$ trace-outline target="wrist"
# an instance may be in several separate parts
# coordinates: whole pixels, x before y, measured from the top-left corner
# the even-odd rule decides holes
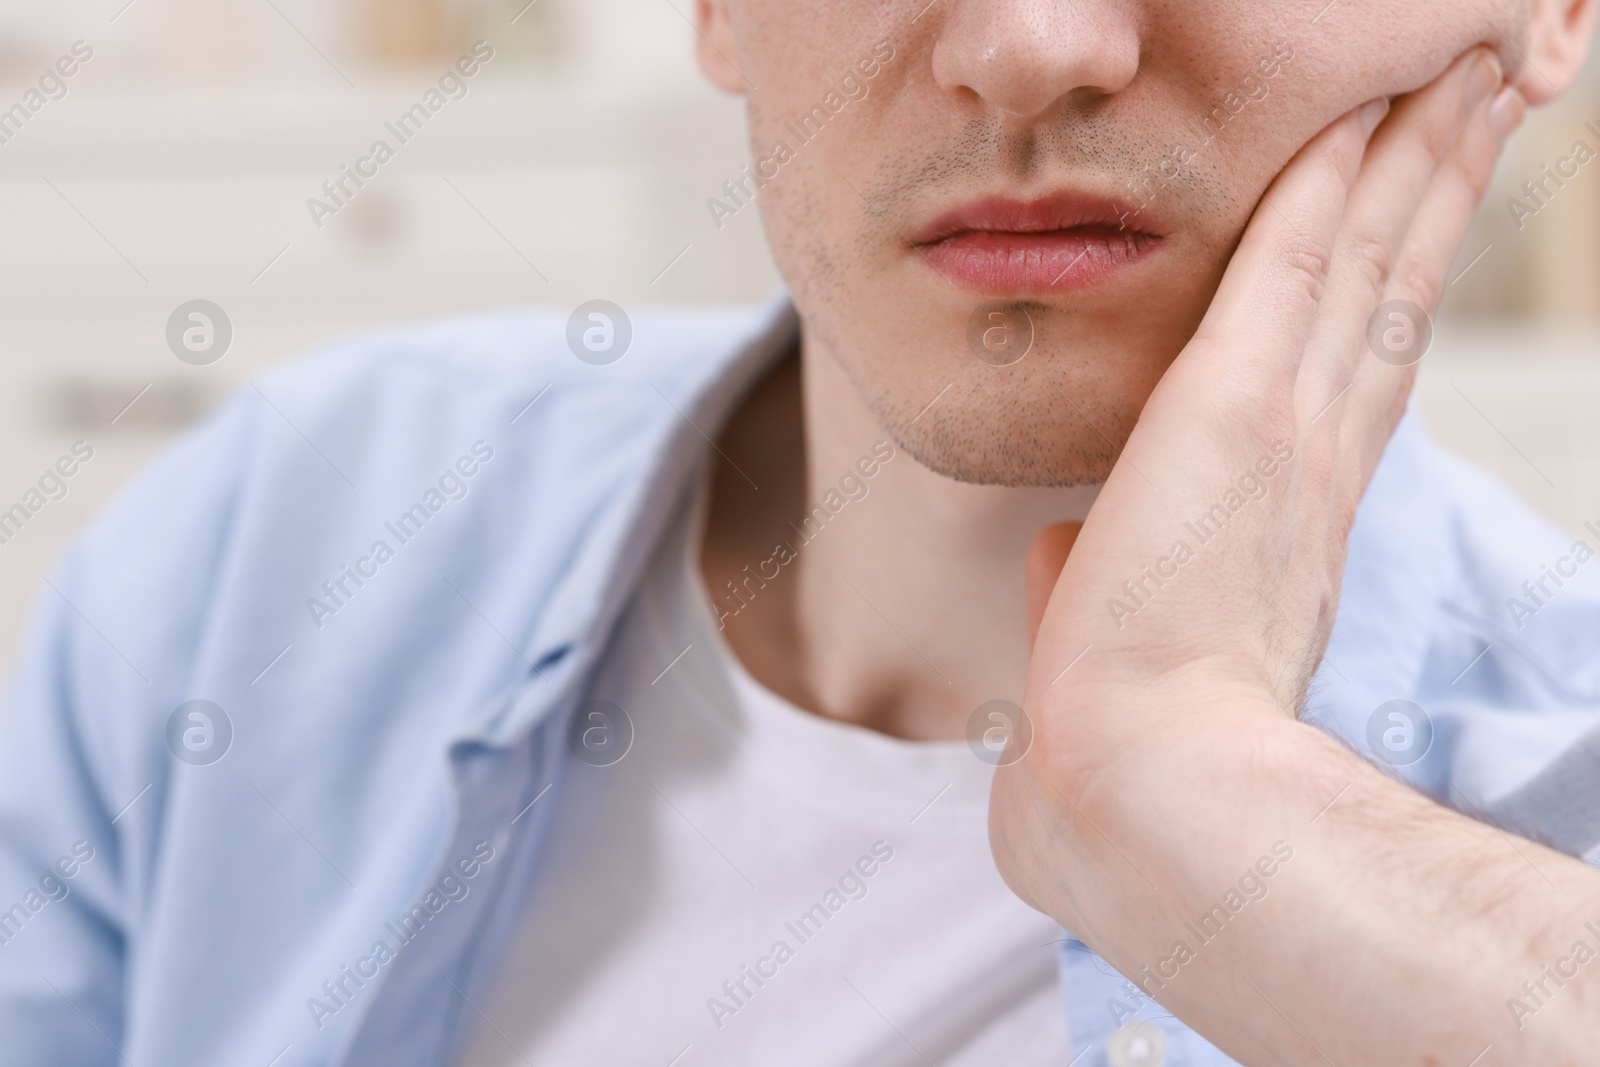
[[[1028,885],[1031,903],[1055,918],[1129,975],[1171,950],[1174,938],[1229,890],[1247,880],[1246,892],[1302,854],[1313,818],[1348,778],[1349,758],[1338,745],[1311,728],[1255,706],[1230,704],[1167,720],[1158,729],[1100,730],[1096,738],[1069,753],[1031,752],[1023,764],[1000,773],[1022,772],[1028,783],[1005,782],[996,792],[1010,803],[1023,796],[1047,807],[1031,842],[1005,841],[1000,852],[1026,852],[1027,860],[1012,867],[1032,874],[1007,880]],[[1315,859],[1299,859],[1292,864],[1296,881]],[[1130,718],[1149,720],[1133,709]]]
[[[1116,797],[1181,792],[1190,777],[1182,768],[1198,765],[1221,766],[1255,754],[1255,759],[1300,744],[1310,728],[1302,726],[1261,687],[1216,677],[1215,672],[1190,669],[1135,677],[1087,671],[1072,684],[1045,685],[1038,697],[1024,702],[1034,726],[1035,738],[1030,754],[1040,771],[1075,804],[1114,803]]]

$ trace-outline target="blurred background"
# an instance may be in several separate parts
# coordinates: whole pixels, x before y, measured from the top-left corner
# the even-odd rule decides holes
[[[75,531],[170,438],[265,366],[326,338],[383,325],[511,304],[543,303],[567,309],[599,296],[622,304],[751,303],[766,297],[777,282],[754,211],[712,227],[704,202],[746,159],[741,105],[702,84],[692,64],[692,0],[69,0],[53,4],[0,1],[0,511],[14,503],[80,438],[96,450],[63,499],[50,503],[0,549],[0,671],[10,666],[39,581]],[[1575,531],[1600,512],[1600,159],[1535,203],[1522,190],[1584,141],[1600,152],[1600,81],[1593,63],[1581,90],[1519,131],[1458,264],[1418,392],[1428,423],[1446,445],[1500,475],[1557,522]],[[306,204],[381,137],[480,38],[495,55],[345,206],[316,225]],[[180,303],[213,300],[232,320],[233,343],[219,363],[193,367],[174,358],[166,343],[167,319]],[[1511,196],[1538,211],[1512,213]]]

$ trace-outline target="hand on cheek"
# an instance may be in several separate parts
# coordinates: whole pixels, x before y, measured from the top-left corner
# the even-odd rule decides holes
[[[1089,830],[1073,813],[1118,794],[1149,799],[1147,778],[1167,747],[1241,744],[1241,722],[1292,724],[1334,621],[1347,537],[1360,498],[1406,404],[1416,367],[1368,343],[1382,305],[1403,302],[1431,314],[1505,139],[1522,116],[1523,104],[1487,51],[1475,48],[1425,88],[1392,102],[1376,100],[1338,120],[1304,147],[1263,196],[1199,330],[1161,380],[1082,529],[1053,527],[1040,536],[1029,557],[1030,607],[1037,635],[1024,707],[1035,723],[1029,756],[997,773],[992,821],[1000,867],[1033,900],[1062,899],[1050,885],[1060,852]],[[1147,811],[1204,818],[1206,798],[1174,796]],[[1096,809],[1105,819],[1140,818],[1132,811]]]

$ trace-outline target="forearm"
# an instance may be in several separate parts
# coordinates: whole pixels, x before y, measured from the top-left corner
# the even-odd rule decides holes
[[[1447,810],[1387,778],[1315,730],[1276,714],[1253,711],[1165,720],[1157,727],[1078,744],[1074,770],[1053,799],[1062,816],[1057,883],[1072,890],[1043,905],[1169,1010],[1246,1064],[1577,1064],[1600,1043],[1600,875],[1581,863]],[[1117,751],[1097,760],[1094,745],[1110,742]],[[1124,727],[1138,716],[1117,715]]]
[[[1373,349],[1369,325],[1389,307],[1432,307],[1522,101],[1483,53],[1469,53],[1421,91],[1357,108],[1307,144],[1269,189],[1233,255],[1205,319],[1151,394],[1089,516],[1056,564],[1023,703],[1035,728],[1027,756],[997,772],[990,833],[1001,871],[1016,891],[1051,914],[1181,1018],[1245,1064],[1434,1065],[1593,1063],[1600,1035],[1600,873],[1444,809],[1385,777],[1288,713],[1312,679],[1333,624],[1354,515],[1402,410],[1414,373]],[[1225,539],[1215,548],[1193,522],[1230,499]]]

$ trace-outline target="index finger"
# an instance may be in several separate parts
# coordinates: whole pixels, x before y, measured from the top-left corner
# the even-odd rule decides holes
[[[1288,401],[1324,290],[1337,235],[1370,136],[1388,110],[1388,101],[1380,97],[1344,115],[1301,149],[1266,191],[1230,261],[1216,295],[1189,345],[1173,364],[1168,376],[1183,380],[1183,391],[1215,392],[1218,383],[1227,381],[1233,402],[1223,402],[1224,411],[1259,417],[1267,397]]]

